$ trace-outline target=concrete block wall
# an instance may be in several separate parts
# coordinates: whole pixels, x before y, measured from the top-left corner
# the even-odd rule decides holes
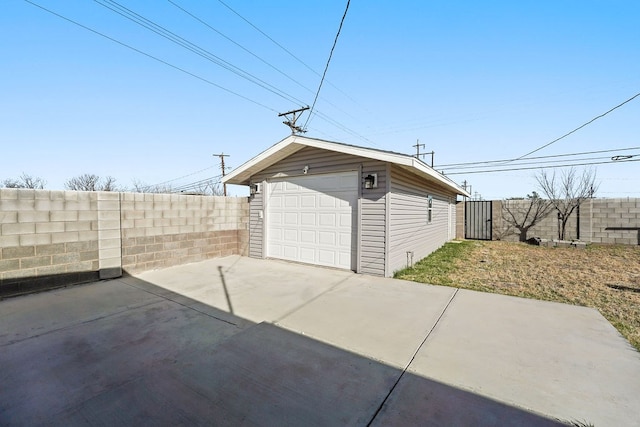
[[[507,202],[514,212],[524,212],[530,203],[528,200],[509,200],[507,201],[493,201],[493,214],[494,238],[507,241],[519,241],[519,233],[517,229],[507,230],[508,224],[503,218],[503,207]],[[537,237],[548,239],[558,239],[558,235],[559,225],[556,211],[552,210],[548,215],[537,223],[534,227],[530,228],[527,234],[528,238]],[[580,208],[580,240],[587,240],[590,232],[589,227],[590,204],[586,203]],[[566,225],[565,240],[574,240],[578,239],[578,212],[574,211],[570,217]]]
[[[97,279],[99,275],[100,261],[98,225],[99,221],[97,206],[99,193],[84,192],[14,189],[0,189],[0,295],[9,295],[25,293],[36,289],[57,287],[69,283],[75,283]]]
[[[596,199],[592,200],[592,209],[591,222],[592,234],[591,241],[595,243],[614,244],[640,245],[640,230],[622,230],[621,228],[640,228],[640,199],[636,198],[613,198],[611,199]]]
[[[613,198],[609,199],[591,199],[580,205],[579,216],[577,210],[572,214],[567,225],[566,240],[578,240],[595,243],[636,245],[640,245],[640,231],[633,229],[640,227],[640,198]],[[543,220],[529,230],[528,237],[539,237],[549,239],[557,239],[558,225],[557,215],[555,209]],[[507,225],[501,218],[501,208],[494,204],[493,217],[494,237],[503,240],[518,241],[518,234],[505,234]],[[528,201],[517,201],[509,200],[510,204],[519,203],[524,206]],[[578,234],[578,221],[579,223],[579,237]]]
[[[135,272],[233,254],[246,254],[248,246],[248,203],[246,198],[234,198],[180,195],[103,192],[85,192],[18,189],[0,189],[0,297],[8,296],[100,279],[119,277],[124,272]]]
[[[122,193],[122,266],[126,272],[134,272],[199,261],[206,259],[237,254],[247,255],[248,247],[248,228],[249,206],[246,198],[210,197],[169,194],[156,194]]]

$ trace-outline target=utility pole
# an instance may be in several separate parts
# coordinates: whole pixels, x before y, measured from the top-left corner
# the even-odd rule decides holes
[[[291,129],[291,133],[293,134],[306,132],[306,130],[296,125],[296,122],[302,112],[309,110],[310,106],[307,106],[302,108],[283,113],[278,114],[278,118],[279,117],[285,116],[286,120],[282,122]],[[291,114],[291,118],[287,117]]]
[[[466,192],[468,188],[468,193],[471,194],[472,186],[468,184],[467,180],[464,180],[462,184],[462,187]],[[466,195],[465,198],[466,200]]]
[[[416,147],[416,158],[418,158],[419,159],[421,154],[420,151],[420,147],[425,148],[425,144],[419,144],[419,140],[417,140],[416,144],[412,146],[415,147]]]
[[[431,168],[433,168],[435,151],[420,153],[420,147],[425,148],[425,144],[420,144],[418,139],[415,145],[412,146],[416,148],[416,158],[420,159],[420,156],[424,156],[430,154],[431,156]]]
[[[225,167],[225,162],[224,157],[228,157],[230,156],[223,153],[219,154],[213,154],[213,156],[216,156],[220,158],[221,165],[222,177],[224,177],[226,172]],[[224,183],[223,186],[223,195],[227,197],[227,192],[226,183]]]
[[[433,168],[434,164],[434,158],[435,152],[433,151],[429,152],[427,152],[420,155],[424,155],[422,156],[429,154],[431,155],[431,168]]]

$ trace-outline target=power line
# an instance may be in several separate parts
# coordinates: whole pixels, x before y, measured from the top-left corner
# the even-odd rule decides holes
[[[42,6],[30,0],[23,0],[32,5],[57,17],[73,24],[93,33],[142,55],[161,63],[215,87],[240,98],[278,114],[278,111],[259,102],[231,90],[200,76],[157,57],[107,35],[66,17]]]
[[[329,66],[331,61],[334,50],[338,40],[342,27],[347,14],[350,3],[350,0],[347,0],[347,4],[334,40],[323,74],[321,78],[320,83],[310,110],[307,119],[303,128],[307,126],[313,112],[320,92]]]
[[[309,70],[318,76],[322,75],[290,51],[285,47],[279,43],[250,21],[223,1],[222,0],[218,0],[219,4],[220,3],[233,13],[274,44],[281,49],[290,56]],[[347,94],[339,88],[327,80],[327,84],[331,86],[353,102],[357,104],[357,102]]]
[[[545,148],[576,132],[597,120],[605,116],[615,110],[630,102],[639,96],[640,96],[640,93],[635,94],[635,95],[619,104],[607,111],[593,118],[587,122],[556,139],[542,146],[519,157],[514,160],[518,160],[528,156]]]
[[[554,163],[560,163],[569,161],[574,162],[609,159],[613,161],[627,160],[633,157],[640,156],[640,154],[634,154],[636,155],[623,156],[626,158],[616,158],[617,156],[612,157],[608,156],[590,157],[583,157],[576,159],[567,159],[549,160],[541,162],[522,162],[517,164],[518,166],[531,165],[535,165],[539,167],[551,167],[550,165]],[[487,165],[478,165],[474,166],[466,166],[450,168],[457,171],[461,170],[474,169],[480,169],[488,167]],[[447,168],[442,170],[447,171]],[[521,160],[527,160],[526,158]]]
[[[172,0],[168,0],[168,2],[208,28],[251,55],[263,63],[287,78],[309,92],[313,93],[313,91],[305,86],[301,83],[280,69],[253,52],[215,28],[191,12],[187,10],[173,1]]]
[[[635,150],[640,149],[640,147],[630,147],[628,148],[623,148],[593,151],[572,153],[554,155],[530,157],[523,160],[545,159],[586,155],[608,153]],[[478,165],[487,165],[496,163],[500,163],[518,161],[524,159],[502,159],[500,160],[494,160],[475,162],[456,163],[437,165],[436,168],[445,168],[458,169],[457,166]]]
[[[189,177],[197,174],[210,169],[214,168],[216,166],[211,166],[206,168],[205,168],[191,173],[180,177],[169,180],[156,184],[149,186],[152,187],[156,187],[172,182]]]
[[[243,50],[290,80],[313,95],[314,91],[307,87],[266,60],[226,35],[208,23],[203,19],[179,5],[172,0],[166,0],[171,4],[219,35]],[[357,120],[354,116],[347,112],[328,100],[324,99],[326,103],[342,113]],[[316,74],[319,76],[321,75],[312,70]],[[231,9],[234,13],[238,14]]]
[[[171,188],[171,192],[184,192],[192,190],[198,190],[207,185],[215,185],[220,183],[221,175],[218,175],[210,177],[204,179],[189,183],[178,186]]]
[[[26,2],[61,19],[102,37],[110,41],[163,64],[226,92],[254,104],[277,114],[279,111],[264,104],[218,84],[210,80],[155,56],[130,45],[103,33],[62,15],[30,0],[23,0]],[[376,143],[363,136],[325,115],[319,111],[316,111],[316,114],[330,124],[340,129],[372,144],[377,145]],[[103,6],[108,8],[105,4]],[[295,100],[301,103],[301,101]]]
[[[640,161],[640,159],[629,159],[625,160],[620,160],[616,161],[612,160],[600,162],[576,163],[571,164],[555,165],[546,166],[544,165],[528,167],[516,168],[499,169],[487,170],[473,171],[459,172],[447,173],[447,176],[454,175],[468,174],[489,173],[505,172],[527,170],[531,170],[547,168],[559,168],[563,167],[584,166],[594,165],[611,164],[616,164],[634,162]]]
[[[252,83],[290,102],[303,102],[250,73],[228,62],[207,50],[174,33],[162,26],[129,9],[113,0],[105,0],[112,5],[104,4],[101,0],[94,0],[95,2],[108,9],[155,33],[176,44],[223,68]]]

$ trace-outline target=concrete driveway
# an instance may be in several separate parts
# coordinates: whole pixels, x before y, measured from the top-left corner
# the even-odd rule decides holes
[[[640,356],[596,310],[586,308],[359,275],[348,272],[275,261],[233,256],[60,290],[0,301],[0,425],[381,425],[547,425],[575,421],[597,425],[640,425]]]

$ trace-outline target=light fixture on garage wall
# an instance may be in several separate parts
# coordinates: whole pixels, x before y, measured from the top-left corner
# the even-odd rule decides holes
[[[305,165],[302,171],[304,175],[305,173],[305,176],[308,172],[309,170],[309,165]]]
[[[367,189],[373,189],[378,187],[377,178],[377,174],[375,173],[373,174],[368,174],[364,179],[364,188]]]
[[[261,192],[261,183],[250,184],[250,194],[253,195]]]

